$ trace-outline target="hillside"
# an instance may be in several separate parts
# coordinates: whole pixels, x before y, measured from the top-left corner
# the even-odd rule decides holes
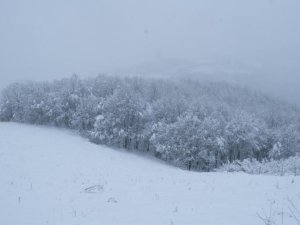
[[[52,225],[95,224],[119,225],[123,224],[138,225],[181,225],[185,224],[194,225],[230,225],[234,224],[253,225],[264,225],[257,214],[264,217],[269,215],[269,210],[273,214],[272,218],[281,224],[281,214],[283,209],[284,225],[297,225],[289,209],[294,210],[289,203],[292,202],[300,209],[300,177],[286,176],[282,177],[249,175],[241,173],[232,174],[222,173],[198,173],[181,170],[157,161],[123,151],[115,150],[92,143],[66,130],[25,125],[13,123],[0,123],[0,212],[0,224],[11,225],[37,225],[48,224]]]

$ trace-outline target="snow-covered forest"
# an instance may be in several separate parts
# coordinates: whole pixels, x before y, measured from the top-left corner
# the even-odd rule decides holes
[[[40,124],[68,128],[79,131],[81,135],[87,137],[94,143],[141,152],[152,155],[158,158],[185,169],[201,171],[210,171],[225,164],[244,159],[259,161],[285,159],[300,154],[300,111],[297,107],[257,92],[232,84],[221,82],[204,82],[188,79],[162,79],[131,77],[116,77],[101,75],[94,78],[80,79],[76,74],[70,78],[50,82],[22,82],[12,84],[2,91],[0,109],[0,121],[13,121],[34,124]]]

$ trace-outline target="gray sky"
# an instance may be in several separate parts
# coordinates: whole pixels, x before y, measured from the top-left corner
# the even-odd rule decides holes
[[[119,68],[131,67],[150,61],[158,61],[173,58],[188,60],[198,63],[206,60],[240,62],[251,67],[260,72],[252,75],[251,79],[246,80],[250,83],[264,85],[273,92],[296,101],[300,98],[300,54],[300,0],[182,0],[49,0],[0,0],[0,88],[12,81],[23,79],[36,79],[43,80],[70,76],[73,72],[83,76],[95,75],[101,72],[113,71]]]

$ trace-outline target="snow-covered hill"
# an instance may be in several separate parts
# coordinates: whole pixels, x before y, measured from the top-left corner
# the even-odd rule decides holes
[[[258,214],[265,219],[269,214],[281,224],[283,212],[284,225],[291,225],[296,224],[291,213],[293,202],[300,210],[300,177],[253,176],[240,173],[233,174],[221,173],[200,173],[184,171],[144,157],[92,144],[87,141],[68,131],[51,128],[46,128],[10,123],[0,123],[0,225],[39,225],[44,224],[71,225],[78,224],[91,225],[95,224],[116,225],[126,224],[131,225],[197,225],[201,224],[208,225],[254,225],[264,224],[259,218]]]

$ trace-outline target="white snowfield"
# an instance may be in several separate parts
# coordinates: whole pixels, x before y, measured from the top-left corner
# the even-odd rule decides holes
[[[39,127],[12,123],[0,123],[0,225],[40,225],[44,224],[57,225],[204,225],[254,225],[265,224],[259,217],[267,218],[269,216],[279,224],[289,225],[297,224],[293,217],[291,210],[297,213],[292,204],[300,210],[300,177],[287,176],[283,177],[261,175],[257,176],[240,173],[204,173],[184,171],[164,164],[155,160],[93,144],[71,132],[59,129]]]

